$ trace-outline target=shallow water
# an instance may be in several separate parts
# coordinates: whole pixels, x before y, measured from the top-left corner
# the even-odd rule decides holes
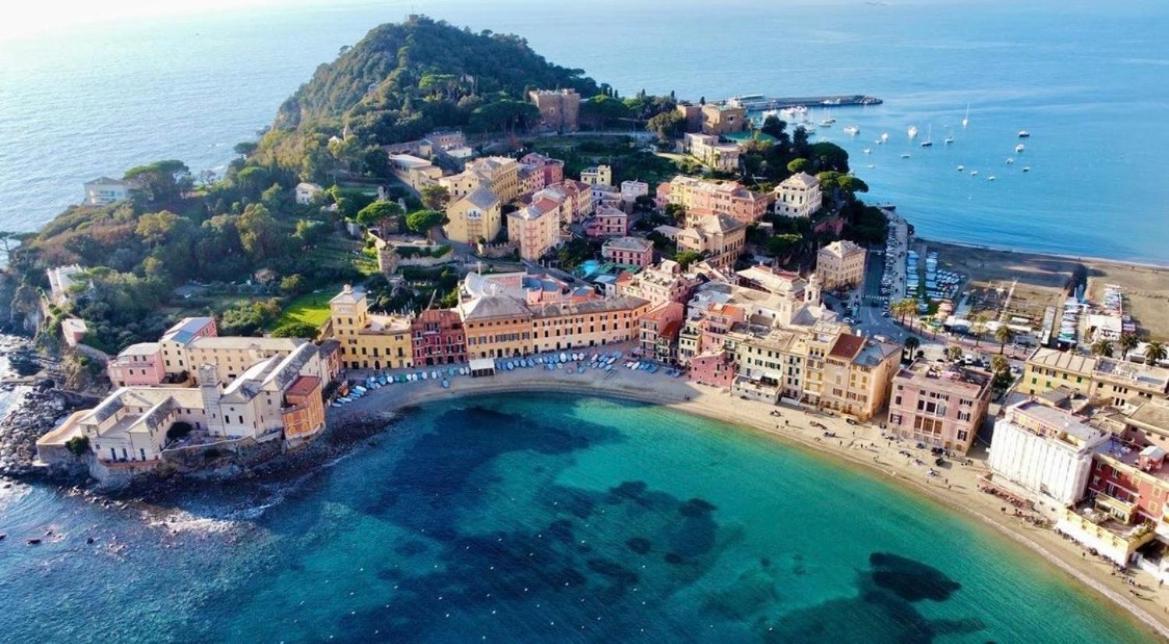
[[[10,641],[69,639],[302,641],[387,639],[393,641],[715,641],[1140,641],[1147,637],[1105,604],[997,535],[874,478],[832,465],[753,432],[643,404],[557,395],[481,397],[424,406],[393,427],[379,441],[290,489],[262,513],[202,494],[165,519],[144,520],[140,511],[107,509],[37,488],[0,502],[0,521],[9,535],[0,564],[0,591],[7,600],[0,627]],[[51,526],[61,540],[34,548],[21,542]]]

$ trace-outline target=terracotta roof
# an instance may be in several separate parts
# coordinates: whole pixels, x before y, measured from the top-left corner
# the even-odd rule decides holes
[[[829,353],[829,356],[843,358],[851,360],[864,347],[865,341],[863,337],[856,336],[849,334],[842,334],[838,337],[837,341]]]

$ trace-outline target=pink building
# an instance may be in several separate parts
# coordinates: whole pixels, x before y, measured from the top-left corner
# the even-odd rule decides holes
[[[564,181],[564,161],[552,158],[533,152],[524,156],[519,160],[521,165],[527,165],[539,168],[543,174],[543,186],[547,186]]]
[[[744,224],[749,224],[759,220],[766,212],[770,204],[768,195],[753,192],[736,181],[712,181],[677,175],[672,181],[659,184],[656,194],[657,205],[664,208],[668,204],[674,204],[685,209],[688,224],[693,224],[695,218],[725,215]]]
[[[158,342],[150,342],[131,345],[122,350],[107,366],[108,377],[115,387],[134,386],[157,386],[164,382],[166,375],[163,363],[161,348]]]
[[[735,365],[731,356],[725,350],[694,356],[690,361],[689,381],[720,388],[728,389],[732,386],[735,375]]]
[[[676,351],[677,339],[684,313],[684,307],[681,303],[672,301],[657,305],[641,317],[640,324],[639,347],[642,356],[651,358],[667,363],[672,363],[676,361]]]
[[[991,378],[987,373],[950,366],[943,366],[923,361],[918,361],[908,367],[901,368],[893,378],[889,414],[889,429],[904,438],[964,454],[968,451],[985,417],[991,394]]]
[[[615,237],[605,241],[602,246],[602,257],[606,260],[614,263],[641,267],[645,268],[653,264],[653,243],[646,239],[637,237]]]
[[[601,205],[596,207],[593,217],[586,226],[586,234],[593,237],[618,237],[625,236],[628,231],[628,214],[621,210],[610,206]]]

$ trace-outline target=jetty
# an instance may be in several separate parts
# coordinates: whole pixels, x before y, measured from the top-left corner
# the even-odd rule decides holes
[[[878,105],[883,103],[882,99],[865,95],[856,94],[854,95],[835,95],[800,97],[769,97],[761,95],[750,95],[738,96],[727,99],[720,104],[734,105],[742,107],[750,111],[776,110],[797,107],[833,107]]]

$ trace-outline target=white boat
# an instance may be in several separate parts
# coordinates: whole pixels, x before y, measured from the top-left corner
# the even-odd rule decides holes
[[[978,176],[979,172],[976,170],[971,170],[970,173],[971,176]]]
[[[880,141],[882,144],[888,141],[889,137],[889,135],[887,132],[883,132],[880,136]]]
[[[907,134],[910,139],[916,138],[919,132],[916,126],[911,125],[907,130]]]
[[[997,178],[993,175],[987,177],[987,181],[990,182],[997,180],[995,179]]]
[[[1024,166],[1021,170],[1025,173],[1030,172],[1031,169],[1030,166]]]
[[[1008,157],[1004,162],[1008,165],[1013,165],[1015,161],[1013,157]]]
[[[1030,134],[1027,130],[1023,129],[1025,130],[1020,130],[1018,133],[1018,138],[1030,138]]]
[[[957,167],[957,171],[961,172],[965,170],[964,165],[958,165]]]
[[[1015,147],[1015,151],[1016,153],[1020,153],[1024,152],[1025,146],[1021,143],[1016,146]]]
[[[860,133],[859,127],[855,126],[846,126],[843,130],[844,133],[854,136]]]
[[[818,126],[823,128],[827,128],[831,127],[834,122],[834,119],[826,119],[819,122]]]
[[[955,139],[951,136],[947,136],[944,140],[944,143],[947,145],[953,144]]]
[[[921,142],[920,146],[923,148],[927,148],[932,147],[932,125],[929,125],[927,132],[927,136],[925,140]]]
[[[968,126],[969,120],[969,103],[966,108],[965,116],[963,118],[961,122],[962,126],[964,129]]]
[[[871,148],[864,148],[863,151],[863,153],[867,155],[870,154],[871,154]]]
[[[902,159],[907,159],[911,158],[911,155],[908,153],[903,153],[901,156]]]

